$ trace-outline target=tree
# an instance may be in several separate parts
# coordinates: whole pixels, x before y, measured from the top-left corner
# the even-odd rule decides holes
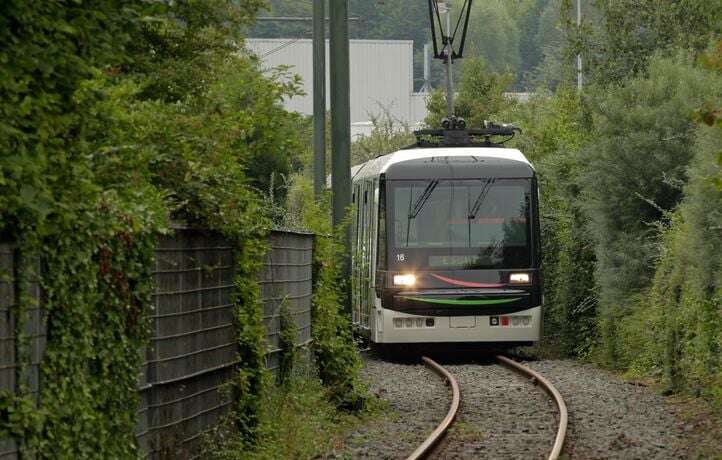
[[[253,186],[267,192],[272,183],[271,174],[288,175],[301,148],[298,138],[292,134],[300,121],[298,117],[285,111],[281,105],[282,99],[299,93],[299,78],[282,69],[276,69],[270,78],[263,76],[253,58],[238,53],[243,44],[242,27],[251,24],[255,13],[264,3],[260,0],[247,0],[241,3],[225,0],[213,0],[201,2],[176,2],[154,21],[145,23],[133,43],[133,61],[125,67],[125,78],[130,78],[139,83],[141,89],[133,96],[140,101],[161,101],[178,106],[167,106],[178,116],[199,114],[216,116],[209,126],[231,123],[226,128],[237,130],[229,137],[203,140],[210,143],[187,150],[191,156],[214,148],[232,150]],[[157,147],[156,166],[162,173],[161,178],[194,159],[180,160],[178,141],[188,141],[199,133],[202,139],[211,133],[194,130],[181,133],[179,138],[153,144]],[[282,200],[284,190],[276,180],[272,194]],[[221,140],[228,144],[221,148]],[[173,184],[183,183],[174,179]]]
[[[722,17],[722,3],[718,0],[687,0],[672,2],[665,0],[622,0],[613,2],[596,0],[593,4],[599,15],[596,21],[593,16],[585,20],[585,24],[579,34],[574,33],[569,36],[577,44],[573,46],[583,53],[588,76],[594,81],[604,84],[623,81],[624,79],[644,72],[651,57],[658,52],[674,52],[675,48],[690,49],[698,52],[706,48],[714,32],[719,31],[719,22]]]
[[[544,47],[548,45],[546,35],[539,33],[544,25],[543,12],[549,9],[550,5],[557,2],[550,0],[524,0],[517,8],[518,12],[513,15],[517,18],[518,27],[520,32],[520,51],[521,65],[519,69],[519,79],[526,82],[542,60]]]
[[[598,100],[594,117],[597,138],[582,151],[589,164],[582,180],[584,206],[590,219],[589,230],[595,239],[597,261],[596,278],[599,289],[601,324],[604,342],[604,356],[612,363],[616,362],[620,350],[616,337],[616,328],[635,295],[649,285],[653,272],[653,260],[657,256],[656,245],[657,230],[654,223],[665,218],[665,213],[675,207],[681,198],[681,190],[673,184],[683,179],[693,151],[694,125],[690,115],[711,94],[722,95],[722,81],[711,74],[694,66],[688,57],[651,60],[649,75],[627,81],[625,87],[610,87]]]
[[[144,18],[155,13],[158,6],[139,1],[29,2],[10,0],[0,7],[0,235],[14,244],[18,253],[15,282],[23,293],[13,306],[18,370],[24,374],[36,354],[31,352],[26,324],[30,310],[38,308],[23,286],[42,279],[44,316],[50,331],[40,370],[42,384],[36,396],[25,383],[19,384],[18,392],[0,394],[0,438],[15,437],[25,457],[133,458],[137,375],[141,347],[147,331],[144,319],[150,302],[152,243],[165,222],[161,195],[139,174],[131,174],[136,156],[119,154],[115,159],[125,173],[104,184],[94,167],[98,157],[115,155],[101,148],[104,134],[96,130],[117,115],[105,106],[106,95],[98,81],[117,71],[118,66],[129,61],[128,45]],[[50,276],[42,276],[35,268],[40,257]]]
[[[550,0],[542,11],[539,20],[538,29],[534,41],[539,44],[541,56],[539,64],[534,70],[529,80],[535,85],[553,89],[563,83],[568,83],[572,81],[574,72],[573,65],[565,54],[566,36],[561,14],[562,0]]]
[[[520,43],[520,29],[508,9],[507,3],[500,0],[491,0],[473,3],[471,15],[467,47],[465,55],[469,57],[478,57],[482,58],[491,72],[517,74],[521,68]]]
[[[503,95],[515,78],[510,74],[498,74],[487,71],[485,62],[478,58],[463,59],[459,80],[458,91],[455,96],[455,114],[465,119],[469,127],[480,127],[485,119],[491,119],[497,114],[515,103]],[[442,92],[437,90],[431,96],[427,105],[428,115],[425,121],[429,127],[440,127],[442,119],[447,116],[447,109],[445,96]]]
[[[251,439],[257,427],[265,376],[263,327],[258,285],[249,282],[262,262],[264,232],[270,227],[251,184],[263,188],[269,168],[288,169],[299,141],[293,130],[297,117],[282,110],[280,99],[295,90],[296,80],[263,77],[254,58],[241,54],[241,28],[249,23],[261,2],[228,0],[157,2],[94,1],[84,2],[5,2],[0,9],[0,62],[13,64],[0,66],[0,230],[3,240],[12,240],[20,254],[16,282],[20,289],[40,278],[44,289],[42,303],[50,332],[40,368],[43,382],[36,400],[24,384],[17,393],[0,393],[0,436],[17,438],[25,456],[43,458],[136,458],[134,435],[138,395],[137,373],[147,336],[153,289],[152,266],[157,235],[166,230],[169,215],[220,231],[238,245],[234,299],[241,366],[234,381],[237,426]],[[38,307],[28,295],[21,295],[12,309],[17,323],[19,373],[32,357],[24,325],[30,310]],[[40,258],[48,271],[39,275],[34,268]]]
[[[352,164],[357,165],[375,158],[382,155],[392,153],[415,142],[415,137],[410,127],[395,119],[386,108],[381,115],[371,117],[372,126],[372,130],[370,134],[356,139],[352,144],[351,152]]]

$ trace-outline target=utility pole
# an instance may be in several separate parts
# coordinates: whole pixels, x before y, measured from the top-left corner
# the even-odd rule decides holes
[[[348,24],[348,5],[347,0],[330,0],[330,56],[332,131],[333,219],[334,226],[339,226],[345,217],[347,208],[350,204],[351,187],[350,180],[350,90],[349,75],[350,71],[349,54]]]
[[[581,55],[579,52],[577,55],[577,81],[578,91],[582,91],[583,87],[583,83],[582,62]],[[577,0],[576,4],[577,8],[576,7],[577,19],[577,33],[580,33],[582,16],[581,11],[581,0]]]
[[[447,99],[447,116],[451,119],[454,115],[454,99],[453,76],[453,53],[451,25],[451,6],[447,3],[438,3],[439,13],[446,15],[446,34],[443,38],[445,49],[444,53],[445,57],[446,69]]]
[[[332,134],[332,181],[333,203],[333,227],[338,229],[345,219],[347,210],[351,203],[350,148],[350,74],[348,16],[348,0],[330,0],[330,54],[331,100]],[[344,231],[345,248],[341,279],[345,282],[345,298],[343,304],[349,315],[351,311],[350,279],[351,275],[350,252],[350,227]]]
[[[326,183],[326,86],[325,70],[326,64],[325,25],[330,19],[325,16],[326,0],[313,0],[313,15],[309,17],[301,16],[294,17],[284,16],[267,16],[257,17],[256,21],[271,22],[312,22],[313,50],[313,65],[314,69],[313,78],[313,110],[314,124],[313,133],[314,155],[314,188],[315,196],[318,200],[325,187]],[[361,17],[351,17],[346,20],[350,22],[360,21]]]
[[[319,198],[325,187],[326,165],[325,159],[326,153],[326,132],[325,128],[326,110],[326,84],[325,69],[326,57],[325,34],[325,0],[314,0],[313,9],[313,66],[314,70],[313,77],[313,111],[314,115],[313,122],[314,156],[314,185],[315,199]]]

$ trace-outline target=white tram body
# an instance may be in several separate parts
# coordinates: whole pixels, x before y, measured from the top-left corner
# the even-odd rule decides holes
[[[353,324],[372,342],[381,344],[486,342],[509,346],[534,343],[540,339],[541,321],[540,237],[537,182],[534,168],[519,150],[494,145],[487,147],[415,147],[379,157],[352,168],[354,216],[352,228],[352,298]]]

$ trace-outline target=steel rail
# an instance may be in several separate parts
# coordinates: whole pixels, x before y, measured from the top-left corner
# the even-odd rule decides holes
[[[540,384],[545,391],[555,400],[559,413],[559,423],[555,440],[551,451],[547,460],[557,460],[562,450],[564,444],[568,422],[568,415],[566,405],[560,393],[545,377],[533,370],[511,359],[501,355],[497,355],[496,360],[501,364],[516,372],[530,378],[534,384]]]
[[[452,390],[452,401],[446,416],[442,421],[424,441],[416,449],[412,454],[407,457],[407,460],[416,460],[426,457],[443,437],[455,419],[460,405],[460,392],[458,383],[452,374],[436,362],[427,357],[422,357],[422,361],[434,372],[444,379],[445,383],[450,385]]]

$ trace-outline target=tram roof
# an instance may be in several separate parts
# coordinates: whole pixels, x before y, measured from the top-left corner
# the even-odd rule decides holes
[[[498,147],[443,147],[438,148],[423,148],[402,150],[373,159],[365,163],[352,167],[351,172],[352,179],[358,179],[377,176],[391,171],[394,176],[404,176],[417,174],[434,176],[445,174],[441,169],[448,170],[453,167],[455,177],[462,177],[465,170],[476,177],[480,170],[492,168],[492,176],[524,177],[534,175],[533,167],[526,157],[517,149]],[[452,160],[457,157],[457,161]]]

